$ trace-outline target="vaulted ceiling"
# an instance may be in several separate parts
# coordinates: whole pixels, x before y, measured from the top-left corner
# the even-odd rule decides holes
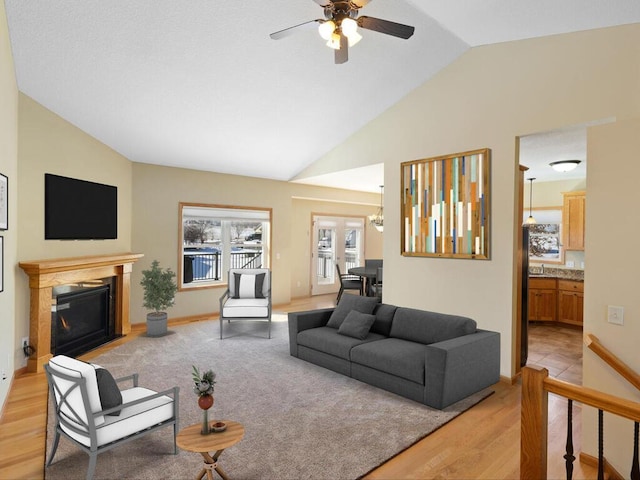
[[[640,3],[636,0],[529,0],[372,0],[359,13],[415,26],[415,34],[408,41],[361,28],[362,41],[350,49],[348,63],[334,65],[332,52],[314,29],[303,29],[284,39],[272,40],[268,34],[297,24],[323,17],[321,7],[312,0],[287,0],[218,2],[211,0],[4,0],[19,90],[132,161],[283,180],[293,177],[468,50],[476,46],[596,28],[640,22]],[[363,190],[377,191],[379,180]]]

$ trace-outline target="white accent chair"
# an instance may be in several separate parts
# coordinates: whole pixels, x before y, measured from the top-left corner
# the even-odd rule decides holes
[[[228,276],[228,288],[220,298],[220,339],[223,339],[223,329],[224,319],[228,324],[232,320],[266,320],[268,324],[268,338],[271,338],[271,315],[272,311],[271,290],[271,273],[269,269],[261,268],[257,269],[230,269]]]
[[[86,479],[90,480],[94,475],[98,454],[164,427],[173,425],[173,454],[177,454],[176,437],[178,429],[178,420],[179,386],[158,393],[138,386],[138,374],[116,379],[116,383],[131,380],[134,387],[121,390],[122,404],[111,408],[103,409],[101,402],[96,371],[97,366],[62,355],[54,356],[45,367],[51,396],[54,400],[56,420],[55,435],[49,457],[46,466],[51,466],[61,435],[65,437],[89,455],[89,464]],[[120,412],[118,416],[114,416],[116,411]]]

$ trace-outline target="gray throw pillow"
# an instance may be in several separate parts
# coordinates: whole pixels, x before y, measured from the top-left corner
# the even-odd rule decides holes
[[[122,396],[115,380],[109,371],[103,368],[96,368],[96,376],[98,387],[98,391],[103,411],[104,410],[115,407],[122,404],[123,402]],[[119,410],[108,414],[114,416],[119,416],[120,412]]]
[[[337,333],[363,340],[366,338],[376,318],[374,315],[361,313],[357,311],[352,310],[343,321],[339,328]]]
[[[346,317],[352,310],[367,314],[372,314],[375,307],[380,300],[376,297],[367,297],[349,294],[344,294],[328,321],[326,326],[338,329]]]

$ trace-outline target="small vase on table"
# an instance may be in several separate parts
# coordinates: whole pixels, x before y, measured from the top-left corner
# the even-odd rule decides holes
[[[209,424],[208,413],[209,409],[213,406],[214,402],[214,397],[209,394],[205,394],[198,397],[198,405],[203,411],[203,419],[202,423],[201,434],[205,435],[211,433]]]
[[[216,375],[212,370],[208,370],[201,374],[198,368],[193,365],[192,378],[194,382],[194,392],[198,397],[198,405],[203,411],[203,419],[201,431],[201,434],[205,435],[211,433],[208,416],[208,410],[214,405],[214,399],[213,395]]]

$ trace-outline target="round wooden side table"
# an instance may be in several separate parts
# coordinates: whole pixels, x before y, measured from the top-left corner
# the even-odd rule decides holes
[[[176,438],[177,446],[184,450],[201,454],[204,459],[204,465],[202,469],[196,477],[199,480],[206,476],[208,480],[213,480],[213,469],[225,480],[229,478],[218,464],[218,460],[223,451],[241,441],[244,435],[244,429],[243,425],[237,422],[229,420],[220,420],[227,425],[226,431],[213,433],[205,435],[200,434],[201,424],[195,424],[181,429]],[[217,419],[209,423],[217,423]],[[208,452],[216,452],[212,454]]]

